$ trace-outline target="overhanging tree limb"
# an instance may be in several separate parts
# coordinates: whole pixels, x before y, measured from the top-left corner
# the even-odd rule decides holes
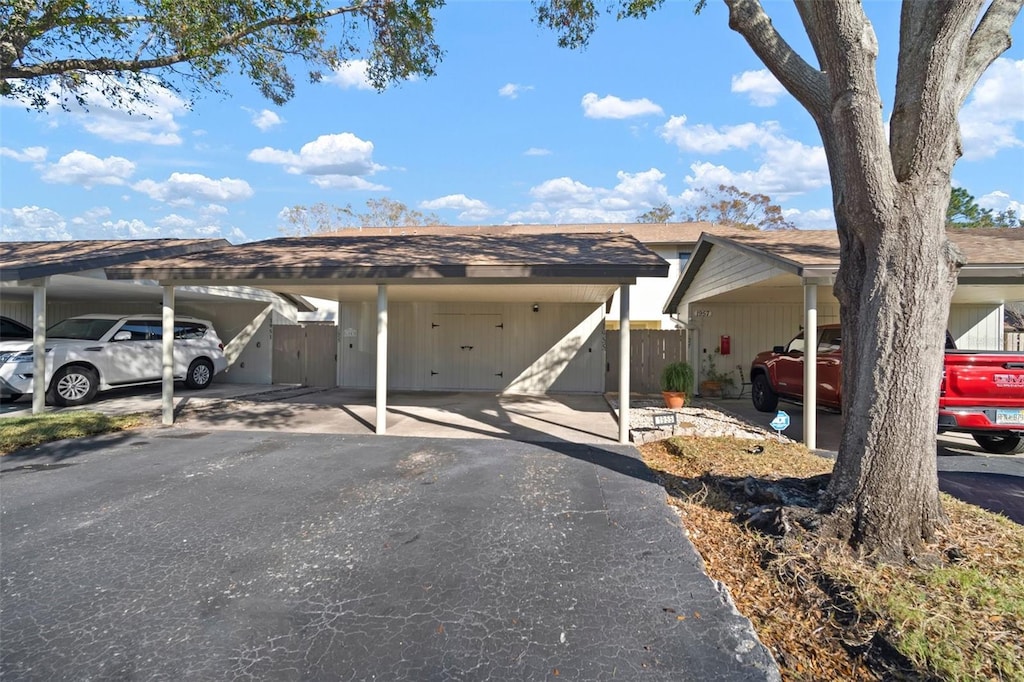
[[[960,73],[958,101],[961,106],[982,75],[995,59],[1011,46],[1010,29],[1016,18],[1024,7],[1024,0],[994,0],[986,11],[972,35],[967,50],[967,54]]]
[[[729,10],[729,27],[742,35],[757,55],[779,81],[816,119],[825,114],[827,103],[827,83],[823,74],[805,61],[785,40],[777,31],[758,0],[726,0]]]

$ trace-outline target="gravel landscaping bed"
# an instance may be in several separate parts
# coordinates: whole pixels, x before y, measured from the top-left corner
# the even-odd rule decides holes
[[[698,436],[712,437],[729,436],[746,439],[758,440],[773,439],[785,442],[794,442],[784,436],[778,436],[773,432],[716,409],[714,405],[704,402],[697,401],[685,407],[674,410],[665,407],[661,397],[630,399],[630,431],[632,441],[637,445],[676,436]],[[677,415],[677,424],[673,426],[655,426],[655,415],[667,415],[673,413]],[[606,397],[617,417],[619,412],[618,398],[610,395]]]

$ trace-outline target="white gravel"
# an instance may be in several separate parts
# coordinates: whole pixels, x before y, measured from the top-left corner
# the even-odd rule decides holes
[[[630,401],[630,431],[632,439],[636,445],[679,435],[712,437],[725,436],[754,440],[779,439],[775,433],[718,410],[706,403],[698,403],[674,410],[665,407],[661,399],[637,398]],[[674,426],[654,427],[654,415],[666,415],[676,413],[678,423]],[[617,398],[608,395],[607,399],[617,416],[619,407]],[[783,435],[782,440],[790,441]]]

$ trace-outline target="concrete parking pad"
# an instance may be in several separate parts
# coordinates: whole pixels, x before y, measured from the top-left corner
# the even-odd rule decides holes
[[[2,459],[3,610],[0,676],[6,679],[418,679],[733,680],[778,679],[777,669],[745,618],[736,613],[722,587],[709,580],[659,487],[632,447],[486,439],[440,439],[213,431],[172,428],[130,432],[44,446]]]

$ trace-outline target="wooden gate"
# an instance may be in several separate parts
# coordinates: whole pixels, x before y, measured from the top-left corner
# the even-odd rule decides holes
[[[686,333],[682,330],[642,330],[630,329],[630,391],[634,393],[660,393],[660,374],[665,365],[672,362],[686,360]],[[619,331],[608,330],[606,334],[606,376],[605,391],[617,393],[619,377]]]
[[[332,325],[279,325],[272,328],[273,351],[272,382],[276,384],[300,384],[306,386],[331,388],[336,386],[337,368],[337,328]]]

